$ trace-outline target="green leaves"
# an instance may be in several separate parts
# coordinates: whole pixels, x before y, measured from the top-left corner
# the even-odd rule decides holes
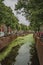
[[[43,0],[18,0],[18,2],[16,6],[17,11],[19,9],[25,8],[22,10],[24,10],[26,18],[29,20],[30,20],[30,22],[33,28],[37,29],[38,28],[40,28],[40,23],[42,24],[43,22]],[[20,4],[19,4],[21,1],[22,6],[20,8]],[[34,25],[34,23],[35,23],[35,24]],[[34,28],[34,26],[35,26],[35,27]],[[39,27],[38,27],[38,26],[39,26]]]
[[[3,2],[2,4],[3,0],[0,0],[0,24],[4,24],[3,23],[8,27],[9,26],[13,29],[14,29],[16,28],[16,24],[18,24],[18,20],[14,15],[12,12],[11,8],[4,5],[4,4]]]

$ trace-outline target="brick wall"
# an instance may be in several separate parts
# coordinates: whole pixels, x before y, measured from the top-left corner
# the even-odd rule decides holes
[[[36,47],[39,59],[40,65],[43,65],[43,42],[41,42],[39,37],[36,37]]]
[[[12,34],[13,35],[9,35],[5,37],[0,37],[0,50],[1,50],[9,44],[10,44],[10,42],[16,38],[17,38],[17,36]]]

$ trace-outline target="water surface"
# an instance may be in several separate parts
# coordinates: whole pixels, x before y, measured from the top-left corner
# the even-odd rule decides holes
[[[29,47],[30,43],[26,43],[21,46],[17,45],[19,46],[13,47],[13,48],[11,52],[9,54],[1,63],[1,65],[28,65],[30,58],[30,52],[29,54],[30,46]]]
[[[14,65],[28,65],[29,60],[30,58],[29,47],[29,43],[24,43],[26,44],[22,45],[18,52],[19,53],[17,57],[16,56],[16,61]]]

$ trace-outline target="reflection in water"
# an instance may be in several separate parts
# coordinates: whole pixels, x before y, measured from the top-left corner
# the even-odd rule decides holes
[[[34,65],[32,64],[36,65],[40,65],[39,62],[36,49],[36,45],[34,44],[28,43],[26,43],[21,46],[19,45],[15,47],[14,46],[12,50],[6,58],[2,61],[0,65]]]
[[[18,52],[19,52],[19,54],[16,58],[16,61],[14,65],[28,65],[29,57],[30,57],[29,50],[29,43],[27,43],[22,46],[21,47]]]
[[[15,47],[14,47],[10,53],[1,63],[3,65],[12,65],[12,63],[16,61],[15,58],[18,54],[18,52],[17,52],[20,47],[19,45]]]
[[[28,62],[30,58],[29,47],[29,43],[27,43],[25,44],[20,47],[21,46],[14,47],[10,53],[1,63],[3,65],[28,65]]]
[[[39,61],[36,48],[36,44],[31,44],[30,47],[30,57],[31,65],[34,65],[32,64],[36,65],[40,65],[39,62]]]

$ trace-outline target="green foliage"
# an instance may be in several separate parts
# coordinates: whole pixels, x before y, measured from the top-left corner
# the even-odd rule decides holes
[[[13,29],[15,29],[17,24],[18,24],[18,20],[14,15],[12,12],[11,8],[6,6],[3,4],[3,0],[0,0],[0,24],[4,23],[7,27],[9,26]]]
[[[28,26],[21,24],[20,23],[21,29],[22,30],[26,31],[29,30]]]
[[[34,28],[32,29],[37,31],[38,30],[39,32],[40,28],[40,25],[43,24],[43,0],[18,0],[18,2],[15,9],[17,10],[20,9],[20,11],[23,7],[24,9],[23,10],[25,13],[26,18],[29,20],[30,20],[31,27]]]

